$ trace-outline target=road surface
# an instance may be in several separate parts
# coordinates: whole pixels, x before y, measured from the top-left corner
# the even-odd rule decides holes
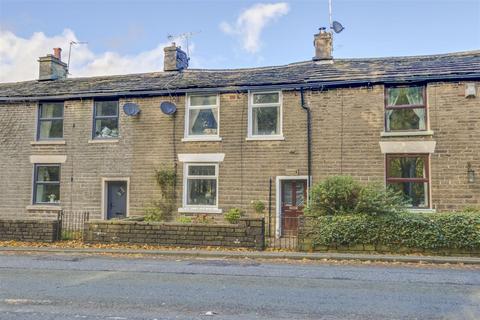
[[[480,319],[480,269],[386,265],[299,263],[272,262],[245,260],[221,260],[126,257],[92,256],[82,255],[10,254],[4,253],[0,255],[0,320],[79,319],[123,320],[153,319],[330,319]]]

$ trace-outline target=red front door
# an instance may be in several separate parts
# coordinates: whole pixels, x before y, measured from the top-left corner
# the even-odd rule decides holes
[[[296,236],[298,233],[298,217],[303,214],[303,208],[304,208],[307,196],[307,180],[282,180],[281,187],[281,206],[282,228],[282,235],[291,235]]]

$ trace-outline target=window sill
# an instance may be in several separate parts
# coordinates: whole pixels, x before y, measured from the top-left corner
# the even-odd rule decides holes
[[[40,145],[66,145],[66,141],[64,140],[41,140],[37,141],[32,141],[29,143],[33,146]]]
[[[380,136],[383,137],[395,137],[414,136],[433,136],[434,134],[434,132],[430,130],[426,130],[428,131],[424,131],[404,132],[381,132]]]
[[[25,208],[30,211],[36,210],[41,211],[61,211],[62,209],[63,208],[59,205],[61,204],[56,205],[40,204],[33,204],[35,205],[30,205]]]
[[[276,135],[278,136],[256,136],[248,137],[247,136],[246,141],[281,141],[285,140],[284,136],[280,136]]]
[[[217,136],[212,136],[214,137],[188,137],[182,138],[181,142],[217,142],[222,141],[222,138]]]
[[[118,143],[119,141],[119,139],[92,139],[88,141],[89,144],[106,143]]]
[[[209,213],[220,214],[224,211],[222,209],[216,208],[196,207],[185,207],[181,208],[178,208],[178,212],[181,213]]]
[[[421,209],[423,208],[420,208],[416,209],[407,209],[408,212],[415,213],[436,213],[436,209],[431,209],[427,208]]]

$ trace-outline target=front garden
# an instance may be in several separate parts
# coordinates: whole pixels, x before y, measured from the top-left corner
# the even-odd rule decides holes
[[[440,213],[428,213],[412,212],[408,210],[408,204],[401,194],[377,185],[369,184],[362,184],[349,177],[337,176],[329,178],[313,187],[309,206],[306,211],[305,224],[302,234],[304,250],[366,251],[389,252],[424,252],[469,254],[478,255],[480,251],[480,211],[474,208],[466,208],[463,212]]]

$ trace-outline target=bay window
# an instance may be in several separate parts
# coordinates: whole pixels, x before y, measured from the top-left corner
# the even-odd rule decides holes
[[[388,187],[403,194],[404,197],[409,203],[412,208],[430,208],[429,193],[430,188],[429,183],[429,156],[425,154],[414,155],[404,154],[399,155],[386,155],[386,182]]]
[[[385,106],[385,132],[414,131],[427,131],[427,114],[425,98],[425,86],[399,86],[397,87],[386,87]]]

